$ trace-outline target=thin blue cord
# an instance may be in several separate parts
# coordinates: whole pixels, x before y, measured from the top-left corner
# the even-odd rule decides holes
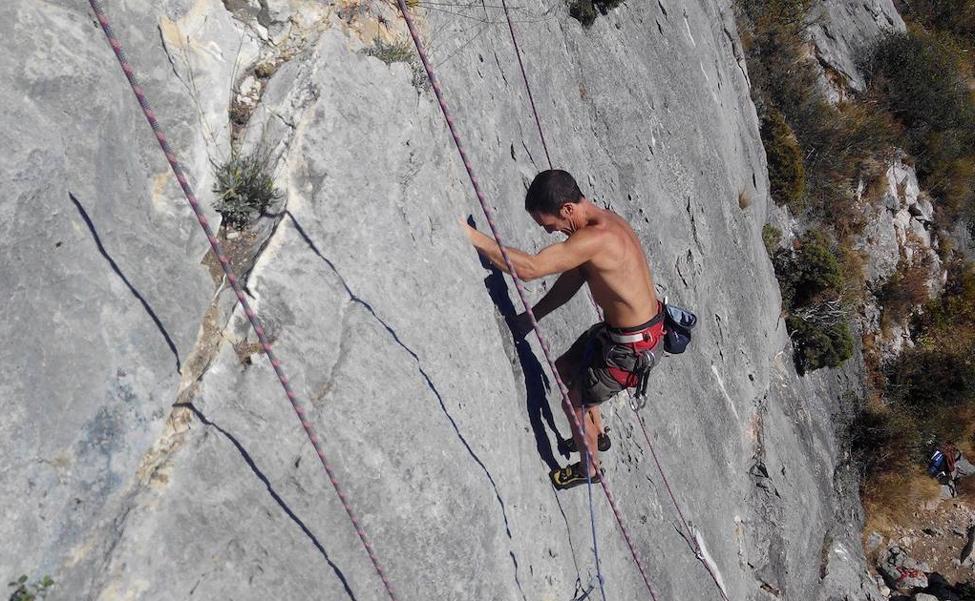
[[[584,411],[581,420],[581,430],[583,437],[583,447],[581,451],[581,457],[586,459],[582,462],[586,473],[588,498],[594,558],[596,570],[602,601],[607,601],[604,589],[604,581],[601,570],[601,565],[598,550],[595,515],[593,503],[592,481],[588,464],[591,459],[586,444],[586,422],[587,414],[584,403],[581,403]],[[577,377],[587,368],[592,357],[594,335],[588,341]]]

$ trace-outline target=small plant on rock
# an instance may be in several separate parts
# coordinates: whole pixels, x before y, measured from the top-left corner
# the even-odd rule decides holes
[[[774,256],[780,245],[782,237],[782,231],[774,225],[770,224],[764,224],[762,231],[762,237],[766,250],[770,257]]]
[[[363,51],[366,55],[374,57],[389,65],[399,62],[407,64],[412,72],[412,83],[415,88],[422,89],[427,83],[424,69],[419,61],[413,48],[407,41],[388,42],[379,38],[375,38],[372,46]]]
[[[242,229],[267,210],[271,203],[282,195],[275,186],[271,168],[270,150],[259,148],[248,154],[243,154],[237,149],[232,150],[230,158],[216,167],[213,190],[217,197],[213,208],[222,216],[224,225],[237,229]]]
[[[569,0],[568,3],[570,16],[576,19],[585,27],[591,26],[600,13],[605,15],[608,11],[617,7],[623,4],[623,0]]]
[[[15,588],[8,601],[39,601],[46,597],[54,583],[50,576],[45,576],[39,581],[32,583],[28,583],[28,575],[23,575],[15,581],[9,582],[7,586]]]

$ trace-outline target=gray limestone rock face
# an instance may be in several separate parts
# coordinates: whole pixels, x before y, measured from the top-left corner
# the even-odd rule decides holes
[[[858,64],[873,43],[887,33],[906,30],[906,26],[896,9],[892,0],[869,0],[865,1],[835,0],[825,0],[815,4],[814,13],[811,17],[810,33],[818,60],[828,71],[838,76],[841,81],[830,81],[847,86],[856,92],[865,92],[865,83]]]
[[[404,24],[385,6],[323,12],[294,2],[231,2],[176,0],[109,7],[117,29],[205,204],[212,202],[210,164],[228,149],[230,96],[258,60],[279,60],[241,137],[246,148],[270,147],[283,201],[244,236],[258,239],[245,287],[351,501],[402,599],[572,599],[592,587],[596,570],[586,489],[554,493],[547,471],[566,462],[555,450],[569,431],[537,342],[513,341],[506,324],[519,310],[510,278],[482,266],[458,224],[469,216],[486,228],[431,92],[414,81],[415,64],[366,55],[376,31],[404,43]],[[98,29],[86,11],[22,0],[0,8],[8,51],[0,61],[10,119],[0,171],[13,185],[3,203],[1,276],[15,312],[4,324],[7,373],[0,392],[12,411],[2,427],[1,502],[14,510],[1,526],[0,576],[51,574],[57,584],[48,599],[299,598],[379,600],[385,593],[245,319],[205,263],[206,247]],[[529,2],[519,8],[516,27],[554,164],[575,174],[587,196],[633,223],[653,266],[658,293],[694,310],[701,319],[690,351],[657,367],[642,417],[681,508],[730,598],[876,598],[860,545],[856,477],[842,466],[832,421],[847,391],[859,388],[857,358],[844,370],[798,378],[792,365],[777,284],[760,236],[769,206],[765,161],[731,8],[725,1],[626,3],[585,30],[558,5]],[[507,31],[494,5],[452,11],[417,8],[420,27],[506,243],[533,252],[553,242],[522,209],[526,186],[546,163]],[[676,528],[677,518],[638,420],[623,394],[601,407],[614,442],[602,463],[638,555],[661,599],[717,599],[719,591]],[[593,497],[597,544],[608,598],[644,598],[648,593],[599,488]],[[562,352],[598,316],[582,294],[542,323],[555,352]],[[263,11],[293,25],[297,42],[282,56],[261,33]],[[543,296],[551,280],[527,283],[533,301]]]
[[[866,278],[875,288],[885,283],[896,270],[900,257],[900,246],[898,236],[898,232],[893,215],[883,207],[877,209],[867,208],[868,214],[864,229],[859,238],[858,249],[866,251]]]
[[[158,438],[183,376],[189,372],[195,341],[215,287],[202,261],[206,244],[98,26],[86,4],[16,0],[0,5],[3,57],[0,97],[7,108],[0,131],[3,148],[0,165],[6,193],[0,204],[0,278],[5,296],[0,390],[5,416],[0,427],[0,502],[5,514],[0,530],[6,548],[0,555],[2,576],[52,573],[87,556],[93,530],[112,527],[145,453]],[[196,23],[201,12],[207,13],[205,32],[189,41],[210,44],[207,53],[225,54],[240,46],[233,21],[212,10],[216,3],[166,1],[113,6],[117,33],[129,42],[129,58],[140,72],[174,146],[179,148],[187,171],[204,191],[209,184],[209,158],[227,143],[213,127],[213,106],[226,101],[231,63],[226,57],[195,63],[214,84],[220,63],[228,76],[198,104],[187,91],[187,83],[176,76],[159,27],[177,22]]]

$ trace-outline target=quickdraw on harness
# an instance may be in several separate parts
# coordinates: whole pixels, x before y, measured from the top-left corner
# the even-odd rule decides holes
[[[658,303],[658,313],[648,322],[638,327],[622,329],[607,327],[604,335],[613,343],[605,348],[603,357],[610,375],[625,388],[635,388],[635,398],[640,399],[645,398],[651,370],[656,366],[661,355],[664,338],[664,312],[662,303]]]

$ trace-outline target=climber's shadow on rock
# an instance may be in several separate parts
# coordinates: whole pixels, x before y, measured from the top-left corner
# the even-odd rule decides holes
[[[546,422],[558,441],[564,440],[556,426],[547,397],[551,384],[526,338],[515,339],[515,348],[524,378],[526,390],[526,407],[535,438],[537,451],[550,470],[557,469],[559,465],[554,455],[552,446],[545,428]],[[484,281],[490,297],[510,328],[518,313],[510,298],[508,286],[501,271],[478,255],[483,267],[491,272]],[[474,226],[473,218],[469,218],[467,222]]]

